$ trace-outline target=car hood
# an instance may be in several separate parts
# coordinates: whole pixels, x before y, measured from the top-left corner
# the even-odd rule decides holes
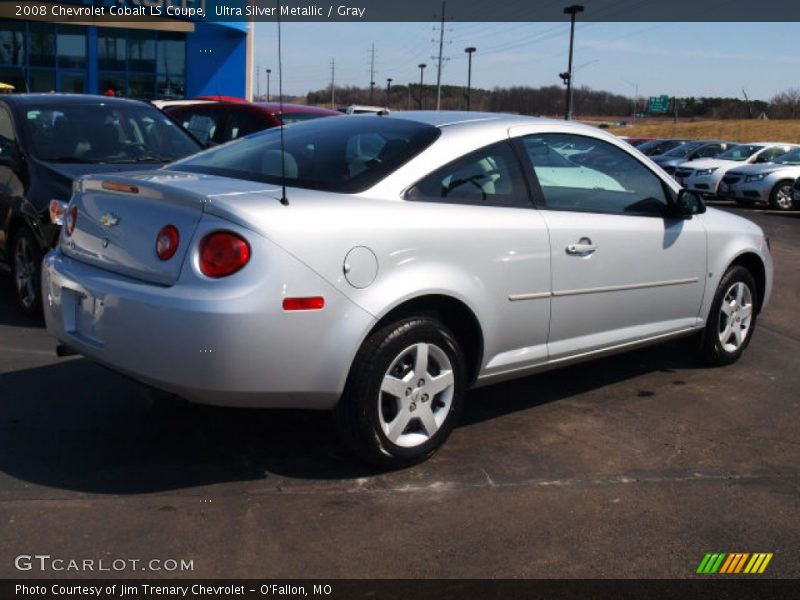
[[[667,166],[671,166],[675,167],[680,166],[686,164],[695,164],[696,161],[690,161],[690,163],[687,163],[684,158],[675,158],[663,156],[659,156],[657,157],[651,158],[655,163],[662,167]]]
[[[730,168],[738,166],[744,166],[748,163],[741,161],[725,160],[712,158],[705,158],[692,161],[681,162],[679,166],[696,170],[700,169],[715,168]]]
[[[788,173],[795,173],[800,175],[800,165],[783,165],[776,163],[763,163],[759,164],[746,165],[730,170],[746,175],[758,174],[766,172],[785,171]]]

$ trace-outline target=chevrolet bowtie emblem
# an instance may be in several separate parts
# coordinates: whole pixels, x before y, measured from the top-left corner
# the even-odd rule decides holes
[[[108,213],[103,215],[100,219],[100,223],[105,227],[111,227],[116,226],[119,222],[119,218],[111,213]]]

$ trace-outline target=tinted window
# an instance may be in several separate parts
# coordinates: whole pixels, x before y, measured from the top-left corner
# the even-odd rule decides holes
[[[288,185],[304,188],[351,193],[363,191],[388,175],[432,143],[440,134],[437,127],[405,120],[386,118],[340,117],[333,119],[321,119],[284,128],[273,128],[233,142],[178,163],[170,168],[178,170],[205,173],[278,184],[284,175]],[[284,132],[284,148],[281,147],[280,131]]]
[[[715,157],[723,151],[722,144],[718,144],[709,144],[699,149],[696,154],[696,157],[700,158]]]
[[[267,117],[246,111],[239,110],[235,110],[229,113],[228,122],[225,129],[223,140],[227,141],[239,138],[268,128],[270,125],[267,121]]]
[[[223,116],[222,112],[214,109],[207,109],[203,110],[195,110],[177,111],[169,113],[180,122],[182,126],[196,137],[202,144],[207,144],[213,140]]]
[[[758,162],[767,162],[771,161],[777,157],[782,155],[788,152],[792,148],[788,146],[776,146],[768,149],[758,156]]]
[[[86,64],[86,28],[79,26],[71,26],[59,25],[57,31],[58,67],[79,68],[83,68]]]
[[[56,107],[48,106],[26,106],[23,124],[27,138],[31,143],[31,153],[40,160],[57,162],[110,163],[161,162],[174,160],[199,151],[198,145],[167,117],[154,108],[133,106],[123,108],[104,105],[77,105]]]
[[[494,205],[512,207],[531,207],[527,192],[517,159],[508,142],[501,142],[471,153],[437,170],[420,181],[407,193],[406,198],[415,201],[444,202],[477,205]]]
[[[743,161],[747,159],[753,154],[761,150],[764,146],[745,144],[737,145],[717,156],[717,158],[722,160]]]
[[[580,155],[580,161],[562,156],[563,162],[558,164],[552,160],[551,152],[559,153],[559,148],[581,136],[566,134],[543,134],[527,136],[522,139],[522,146],[532,172],[541,189],[544,208],[550,209],[617,214],[631,214],[662,215],[667,203],[664,187],[659,178],[633,156],[611,144],[594,139],[592,152]]]

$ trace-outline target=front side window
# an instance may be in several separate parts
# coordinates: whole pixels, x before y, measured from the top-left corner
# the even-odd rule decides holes
[[[580,161],[561,155],[562,162],[553,161],[552,152],[559,154],[559,149],[576,138],[584,137],[571,134],[536,134],[521,138],[520,145],[531,174],[541,189],[541,204],[544,209],[613,214],[662,216],[667,206],[667,199],[664,185],[656,175],[634,157],[613,145],[600,140],[592,140],[594,145],[591,152],[580,155]]]
[[[352,117],[339,117],[294,124],[286,128],[272,128],[232,142],[177,163],[169,167],[176,170],[212,174],[241,179],[279,184],[284,180],[289,186],[343,193],[357,193],[368,189],[422,151],[437,139],[440,134],[439,129],[429,125],[401,119]],[[282,144],[280,133],[282,129],[284,133]]]
[[[471,153],[435,171],[413,186],[406,194],[407,200],[465,204],[479,206],[532,207],[517,159],[509,142],[500,142]]]

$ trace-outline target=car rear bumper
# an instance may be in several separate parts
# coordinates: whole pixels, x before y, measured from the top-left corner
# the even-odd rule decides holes
[[[269,276],[254,280],[204,282],[206,286],[196,286],[183,275],[176,285],[168,287],[146,283],[78,262],[55,250],[44,258],[42,279],[45,317],[48,331],[64,344],[91,359],[143,383],[201,403],[233,406],[328,409],[335,405],[342,392],[352,358],[375,319],[290,256],[271,264]],[[287,312],[280,306],[286,289],[325,297],[323,310]]]

